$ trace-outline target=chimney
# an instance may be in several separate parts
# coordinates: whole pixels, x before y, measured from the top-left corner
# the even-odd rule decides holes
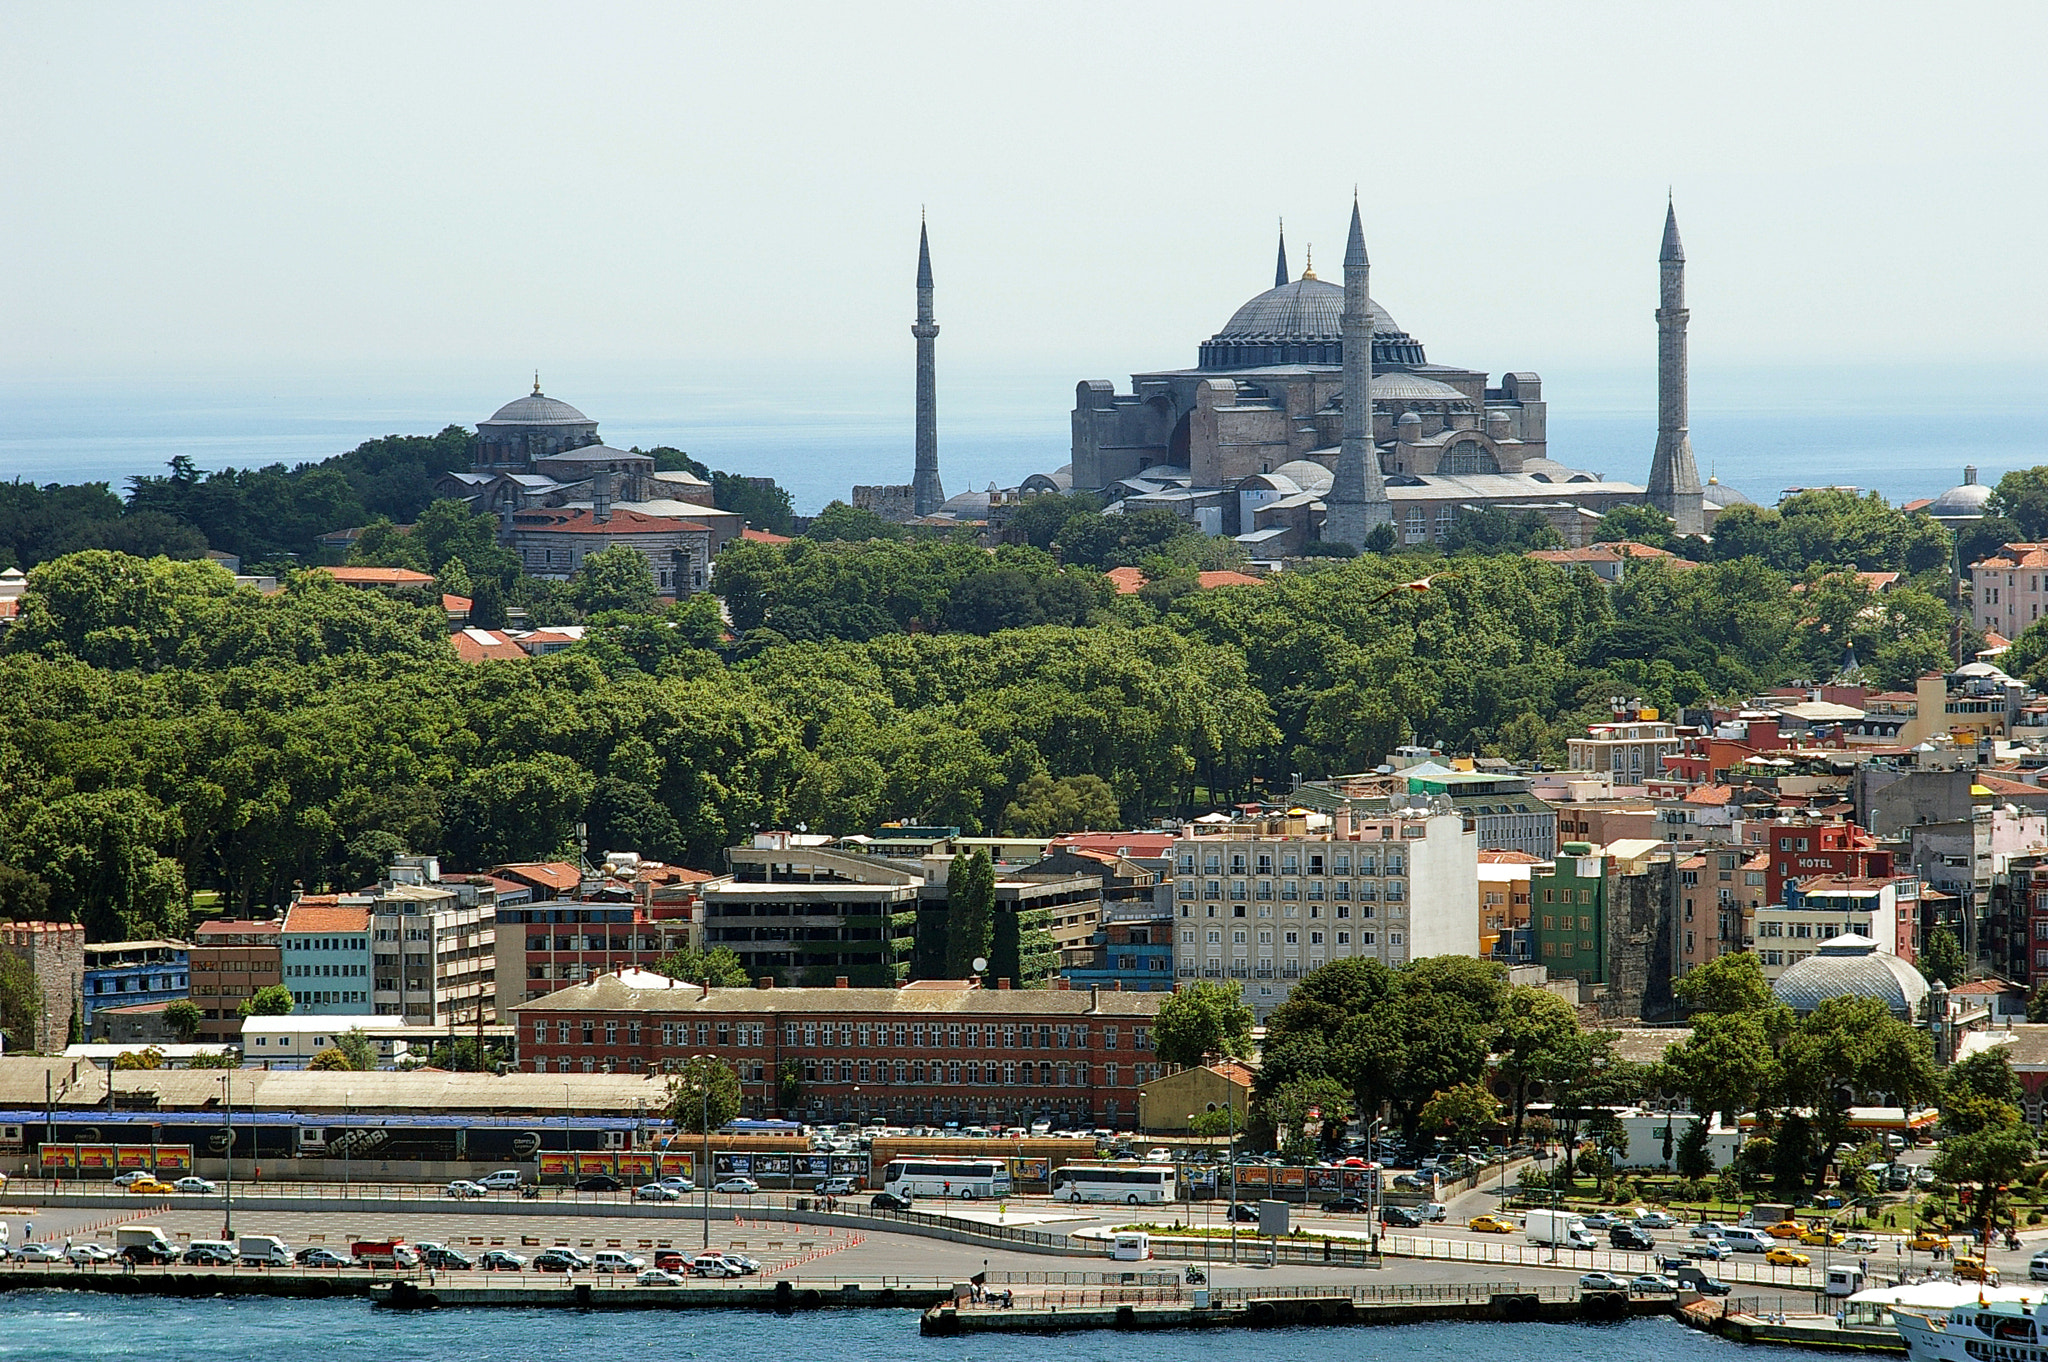
[[[1099,990],[1097,986],[1091,985],[1089,990],[1090,992],[1090,1011],[1093,1012],[1099,1009]]]
[[[846,989],[850,987],[850,981],[848,976],[836,976],[834,982],[834,988],[839,989]]]
[[[708,980],[701,983],[700,1001],[707,999],[711,990]]]
[[[765,975],[757,978],[756,986],[758,990],[770,990],[774,988],[775,984],[773,976]]]
[[[1008,991],[1011,987],[1011,980],[1007,977],[999,977],[997,981],[997,987],[999,991]]]

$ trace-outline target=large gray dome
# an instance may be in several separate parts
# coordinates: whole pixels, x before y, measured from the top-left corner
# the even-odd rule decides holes
[[[1943,492],[1925,508],[1926,514],[1934,518],[1978,519],[1986,516],[1994,488],[1974,480],[1975,469],[1968,471],[1968,480]]]
[[[1306,274],[1301,278],[1260,293],[1240,306],[1220,331],[1201,347],[1202,368],[1249,367],[1283,364],[1342,364],[1342,319],[1345,293],[1341,286]],[[1421,344],[1406,334],[1377,302],[1370,302],[1375,364],[1403,365],[1427,363]]]
[[[1837,997],[1869,997],[1879,999],[1895,1016],[1912,1021],[1929,992],[1929,985],[1914,967],[1893,955],[1878,952],[1874,940],[1851,932],[1823,942],[1814,955],[1789,967],[1772,985],[1774,994],[1797,1013],[1811,1013],[1826,999]]]
[[[488,423],[527,426],[570,425],[593,425],[590,419],[571,405],[536,392],[507,403],[495,412]]]

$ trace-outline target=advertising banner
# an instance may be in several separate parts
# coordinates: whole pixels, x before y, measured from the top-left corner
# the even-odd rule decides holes
[[[754,1159],[751,1155],[717,1151],[713,1155],[713,1168],[715,1177],[721,1179],[732,1176],[751,1176],[754,1171]]]
[[[657,1154],[648,1156],[656,1162],[653,1171],[655,1178],[679,1175],[695,1179],[695,1154],[662,1152]]]
[[[573,1163],[570,1155],[559,1151],[551,1153],[543,1151],[540,1156],[539,1161],[540,1174],[544,1177],[558,1175],[565,1175],[573,1171]]]
[[[102,1144],[76,1146],[78,1154],[78,1167],[82,1170],[102,1170],[114,1168],[115,1163],[115,1150],[113,1146]]]
[[[1011,1175],[1014,1181],[1044,1182],[1049,1174],[1049,1161],[1044,1158],[1015,1158],[1010,1160]]]
[[[1300,1189],[1305,1188],[1307,1169],[1296,1167],[1285,1167],[1274,1170],[1278,1175],[1277,1186],[1284,1189]]]
[[[652,1180],[654,1157],[648,1153],[620,1153],[615,1160],[618,1176],[625,1180],[638,1184]]]
[[[74,1146],[56,1146],[45,1144],[39,1148],[40,1165],[46,1169],[70,1169],[77,1167],[77,1158]]]
[[[579,1175],[604,1174],[613,1174],[615,1167],[615,1156],[608,1153],[579,1153],[575,1155],[576,1163],[576,1170]]]
[[[1244,1165],[1235,1170],[1239,1185],[1248,1188],[1263,1188],[1269,1185],[1271,1169],[1265,1165]]]
[[[175,1172],[181,1174],[190,1172],[192,1165],[190,1147],[185,1145],[160,1145],[155,1147],[155,1167],[160,1173]]]
[[[1318,1167],[1303,1170],[1306,1174],[1306,1186],[1313,1190],[1328,1191],[1333,1192],[1339,1190],[1341,1183],[1341,1170],[1334,1168],[1324,1168]]]
[[[752,1157],[755,1176],[779,1177],[786,1178],[791,1174],[792,1157],[788,1155],[772,1154],[757,1154]]]

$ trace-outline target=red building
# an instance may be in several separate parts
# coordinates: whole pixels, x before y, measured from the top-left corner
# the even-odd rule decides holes
[[[1872,835],[1857,824],[1839,821],[1821,822],[1774,822],[1760,825],[1761,837],[1757,843],[1770,856],[1766,880],[1767,904],[1784,903],[1786,882],[1821,876],[1852,879],[1883,879],[1894,874],[1892,851],[1881,849]]]
[[[673,1068],[694,1055],[713,1055],[738,1069],[747,1114],[775,1112],[817,1120],[880,1117],[895,1123],[1023,1124],[1036,1119],[1115,1127],[1136,1125],[1139,1086],[1165,1072],[1152,1047],[1152,1028],[1166,994],[1101,990],[985,990],[947,980],[898,988],[796,988],[708,989],[638,973],[610,974],[512,1008],[522,1067],[538,1072],[646,1072]]]

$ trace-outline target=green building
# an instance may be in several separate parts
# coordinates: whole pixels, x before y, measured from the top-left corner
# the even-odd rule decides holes
[[[1530,912],[1536,947],[1536,962],[1546,967],[1552,977],[1570,977],[1589,984],[1608,983],[1608,963],[1606,959],[1608,858],[1589,842],[1565,843],[1552,864],[1532,867]]]

